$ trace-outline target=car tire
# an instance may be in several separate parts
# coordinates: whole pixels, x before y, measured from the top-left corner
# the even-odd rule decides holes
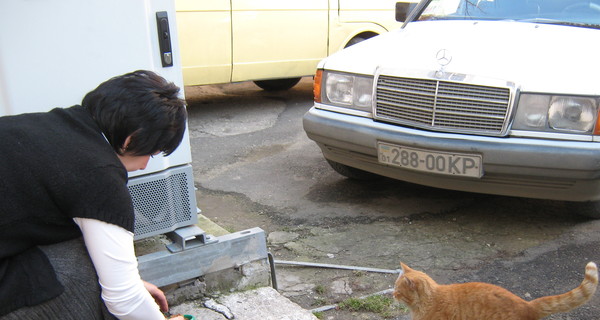
[[[355,168],[333,161],[327,159],[327,161],[332,168],[338,173],[348,178],[358,180],[375,180],[382,178],[379,175],[362,170]]]
[[[301,76],[297,78],[274,79],[270,80],[259,80],[253,81],[256,85],[264,90],[269,91],[274,91],[287,90],[291,88],[297,84],[301,80]]]
[[[573,210],[575,214],[589,218],[596,219],[600,219],[600,201],[589,201],[587,202],[570,202],[568,207]]]

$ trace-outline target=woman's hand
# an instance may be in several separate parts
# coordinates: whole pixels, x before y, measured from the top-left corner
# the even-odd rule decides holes
[[[155,285],[145,281],[143,281],[144,285],[144,286],[154,299],[157,304],[162,312],[167,312],[168,310],[168,303],[165,295],[162,290],[161,290],[156,286]],[[185,320],[183,319],[185,318],[182,317],[178,318],[169,318],[172,319]]]
[[[161,311],[163,312],[167,312],[168,310],[168,305],[166,297],[162,290],[161,290],[156,286],[155,285],[145,281],[143,281],[144,285],[146,289],[151,295],[159,306]],[[174,315],[167,319],[170,320],[187,320],[181,315]]]

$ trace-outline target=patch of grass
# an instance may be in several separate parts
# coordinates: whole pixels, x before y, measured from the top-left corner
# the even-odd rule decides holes
[[[319,319],[324,319],[324,313],[322,312],[313,312],[313,315]]]
[[[367,311],[372,312],[379,313],[386,309],[392,304],[392,300],[386,297],[375,295],[377,296],[371,296],[364,299],[354,298],[350,298],[341,302],[339,305],[340,309],[344,309],[352,311]]]
[[[316,285],[314,289],[316,293],[322,295],[326,293],[326,287],[323,285]]]
[[[354,276],[359,277],[361,277],[365,275],[366,273],[364,271],[358,270],[353,270],[352,272]]]
[[[328,303],[326,299],[322,298],[315,298],[314,302],[310,304],[313,306],[323,306],[327,304]]]
[[[380,315],[384,318],[391,318],[395,316],[400,310],[407,311],[403,308],[390,297],[381,295],[373,295],[363,299],[355,298],[350,298],[339,303],[338,307],[343,310],[355,311],[370,312],[376,313]]]

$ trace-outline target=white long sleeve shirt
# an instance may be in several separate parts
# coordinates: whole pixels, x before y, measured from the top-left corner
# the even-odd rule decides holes
[[[88,251],[97,273],[102,291],[101,295],[109,311],[120,320],[164,320],[165,318],[150,293],[146,290],[139,274],[137,261],[134,250],[132,233],[121,227],[98,220],[85,218],[74,218],[75,223],[80,227]]]

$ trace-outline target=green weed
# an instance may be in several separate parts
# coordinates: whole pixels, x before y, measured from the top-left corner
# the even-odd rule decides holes
[[[363,299],[355,298],[350,298],[339,303],[338,305],[340,309],[345,310],[354,311],[371,312],[376,313],[380,315],[384,318],[391,318],[395,316],[400,310],[405,311],[407,310],[403,308],[390,297],[381,295],[373,295],[375,296],[370,296]]]
[[[322,295],[326,293],[326,287],[322,285],[316,285],[314,289],[316,293]]]

